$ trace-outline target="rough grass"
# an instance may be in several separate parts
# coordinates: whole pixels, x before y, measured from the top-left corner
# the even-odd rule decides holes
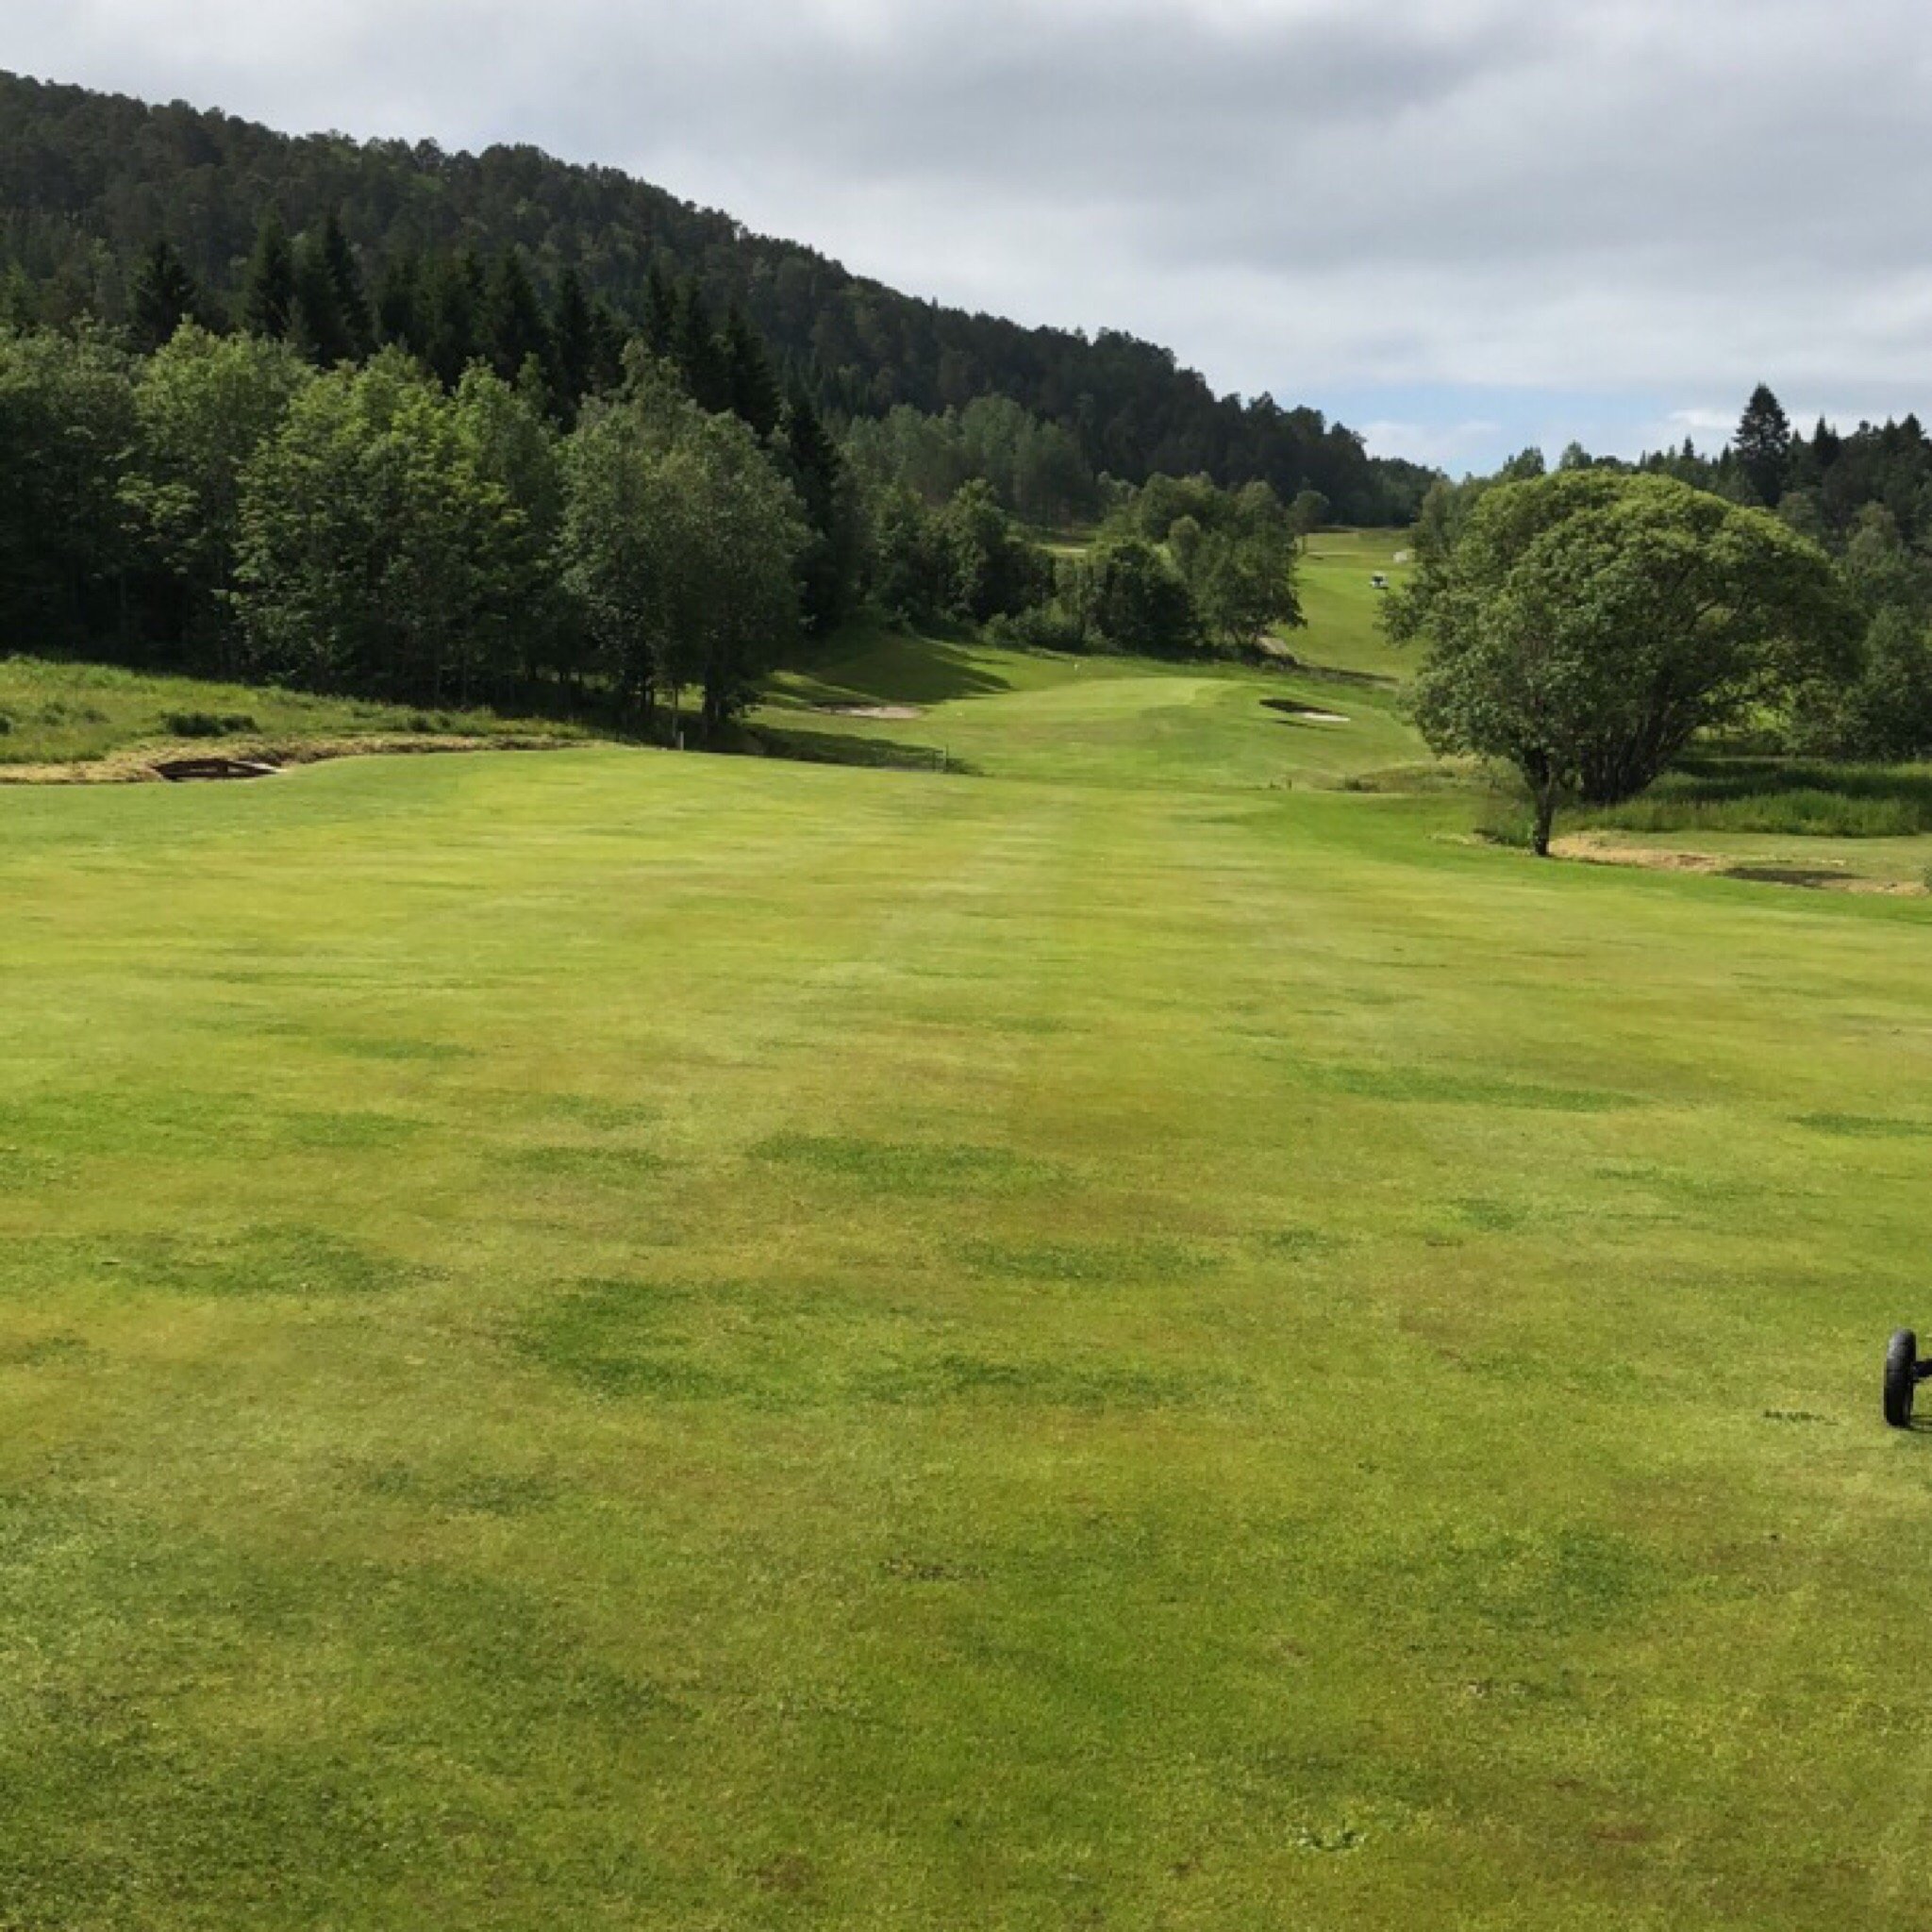
[[[1646,794],[1623,806],[1583,813],[1579,823],[1641,832],[1720,832],[1857,839],[1907,837],[1932,831],[1932,766],[1840,765],[1818,761],[1740,758],[1691,761],[1684,770],[1669,774]]]
[[[0,658],[0,779],[36,768],[92,765],[117,759],[131,770],[147,751],[183,757],[204,751],[242,757],[259,752],[286,752],[319,741],[522,739],[581,739],[586,733],[553,722],[505,719],[485,711],[429,710],[175,676],[85,662],[12,656]]]
[[[1928,1441],[1878,1426],[1876,1365],[1895,1322],[1924,1324],[1929,907],[1531,861],[1461,842],[1469,801],[1330,790],[1329,741],[1273,722],[1274,681],[924,655],[863,676],[987,681],[939,703],[999,775],[955,777],[629,753],[342,762],[254,788],[11,790],[0,804],[0,1923],[24,1926],[1706,1927],[1756,1931],[1920,1922],[1930,1732],[1916,1690]]]

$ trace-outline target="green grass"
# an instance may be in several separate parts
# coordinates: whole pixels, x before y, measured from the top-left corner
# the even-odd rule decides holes
[[[779,720],[827,690],[931,704],[917,724],[835,727],[944,739],[979,776],[623,752],[333,763],[262,787],[9,790],[0,804],[0,1924],[11,1926],[1739,1927],[1919,1923],[1931,1739],[1917,1690],[1929,1443],[1878,1426],[1876,1363],[1894,1322],[1924,1319],[1932,908],[1533,860],[1463,842],[1468,799],[1344,793],[1339,776],[1413,748],[1378,706],[1331,736],[1271,722],[1292,679],[1011,658],[934,641],[791,677]]]
[[[1733,832],[1845,839],[1897,839],[1932,831],[1932,766],[1844,765],[1801,760],[1710,758],[1692,761],[1685,770],[1669,774],[1641,797],[1620,807],[1585,813],[1587,824],[1646,832]]]
[[[1380,612],[1387,594],[1374,587],[1377,574],[1399,585],[1405,575],[1411,533],[1404,531],[1350,531],[1320,532],[1308,538],[1301,567],[1301,596],[1307,628],[1285,634],[1289,648],[1307,664],[1361,676],[1396,681],[1413,675],[1414,654],[1391,645],[1380,629]]]
[[[1396,691],[1378,682],[1339,683],[1313,673],[1259,673],[1234,666],[1008,651],[945,638],[908,638],[859,628],[844,634],[808,667],[780,673],[754,724],[782,748],[840,761],[900,764],[931,771],[940,761],[983,775],[1108,785],[1147,783],[1257,788],[1335,783],[1418,758],[1420,743],[1399,710]],[[831,715],[826,708],[856,706],[915,708],[921,716],[880,720]],[[1338,641],[1322,633],[1295,633],[1297,652]]]
[[[128,670],[119,667],[20,656],[0,656],[0,768],[91,763],[145,748],[163,748],[179,755],[391,736],[582,735],[566,726],[504,719],[484,711],[429,710]]]

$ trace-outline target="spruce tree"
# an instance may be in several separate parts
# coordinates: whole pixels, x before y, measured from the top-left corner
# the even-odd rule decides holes
[[[778,428],[783,412],[783,398],[762,337],[741,308],[734,304],[728,315],[723,339],[728,362],[732,409],[762,440],[769,440]]]
[[[427,340],[426,360],[446,387],[455,388],[470,362],[480,356],[479,327],[485,283],[482,262],[473,250],[436,259],[427,275],[424,297],[424,318]]]
[[[676,359],[679,308],[677,292],[660,260],[653,260],[647,280],[644,302],[643,336],[651,354],[661,361]]]
[[[294,322],[295,269],[293,250],[278,212],[272,208],[262,221],[245,280],[242,313],[244,330],[268,340],[286,340]]]
[[[322,242],[322,256],[333,293],[337,315],[349,356],[359,359],[367,357],[374,345],[374,331],[370,308],[358,266],[339,218],[332,212],[325,221]]]
[[[1741,417],[1733,445],[1740,466],[1760,504],[1775,508],[1788,484],[1791,451],[1791,428],[1787,415],[1771,390],[1761,383],[1754,391]]]
[[[799,563],[803,614],[811,630],[822,633],[844,615],[857,568],[858,541],[844,458],[802,384],[793,383],[785,408],[780,447],[786,470],[805,507],[811,540]]]
[[[381,342],[402,347],[420,359],[427,360],[428,332],[424,309],[421,261],[413,253],[401,253],[391,259],[385,269],[375,306],[376,329]]]
[[[577,268],[567,265],[558,281],[550,325],[554,373],[558,401],[566,417],[574,417],[577,404],[592,389],[596,350],[594,318]]]
[[[129,332],[139,352],[150,355],[172,339],[184,321],[196,319],[201,311],[201,295],[194,279],[170,242],[158,239],[143,258],[134,278],[129,293]]]
[[[352,342],[341,312],[337,289],[321,241],[312,236],[305,236],[295,248],[291,337],[306,358],[319,368],[330,368],[352,358]]]
[[[711,320],[710,311],[695,280],[686,283],[679,299],[674,356],[689,391],[701,408],[713,414],[728,412],[733,403],[731,370],[728,354]]]
[[[547,365],[551,349],[549,329],[541,301],[521,252],[513,248],[498,257],[488,277],[484,295],[481,335],[483,346],[492,367],[502,379],[514,385],[530,360]]]

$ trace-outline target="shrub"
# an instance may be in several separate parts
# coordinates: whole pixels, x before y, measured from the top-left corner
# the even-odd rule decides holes
[[[164,712],[161,723],[170,735],[183,739],[201,740],[250,733],[258,729],[256,721],[250,714],[235,713],[220,714],[202,711]]]

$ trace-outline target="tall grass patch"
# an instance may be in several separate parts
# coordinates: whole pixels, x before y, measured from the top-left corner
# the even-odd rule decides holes
[[[1647,833],[1718,832],[1849,838],[1909,837],[1932,831],[1932,766],[1848,765],[1752,758],[1699,761],[1664,776],[1647,794],[1623,805],[1590,811],[1586,822],[1595,826]]]

